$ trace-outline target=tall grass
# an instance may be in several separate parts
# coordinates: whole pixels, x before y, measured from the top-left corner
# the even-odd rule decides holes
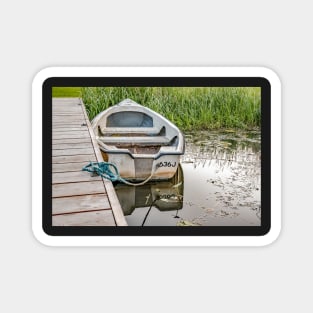
[[[260,113],[261,103],[260,87],[87,87],[82,89],[82,97],[86,107],[90,119],[93,119],[98,113],[119,102],[126,98],[129,98],[161,114],[178,126],[181,130],[192,130],[226,128],[235,128],[248,129],[260,127],[261,115]]]
[[[52,97],[81,97],[81,87],[52,87]]]

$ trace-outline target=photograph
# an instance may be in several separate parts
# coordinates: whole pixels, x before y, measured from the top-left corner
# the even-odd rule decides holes
[[[142,227],[155,226],[188,227],[261,226],[262,211],[261,200],[261,86],[230,86],[224,86],[102,86],[52,86],[50,94],[52,99],[52,153],[51,157],[52,201],[52,227],[77,226],[137,226]]]

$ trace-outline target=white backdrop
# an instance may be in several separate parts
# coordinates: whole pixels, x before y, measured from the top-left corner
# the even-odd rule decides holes
[[[2,221],[1,230],[1,275],[2,299],[0,305],[1,312],[29,311],[34,312],[123,312],[127,310],[139,312],[182,311],[242,312],[289,311],[312,311],[311,293],[312,267],[311,229],[312,214],[310,174],[312,176],[311,159],[311,73],[313,69],[311,38],[312,23],[310,1],[298,1],[290,5],[284,1],[215,1],[161,1],[149,3],[145,1],[60,1],[46,2],[30,0],[0,3],[1,53],[1,106],[2,110],[1,133],[2,155],[1,196]],[[117,65],[248,66],[267,66],[280,75],[283,91],[283,218],[281,235],[273,245],[260,248],[52,248],[41,245],[33,237],[31,229],[31,85],[33,77],[40,69],[50,66],[111,66]]]

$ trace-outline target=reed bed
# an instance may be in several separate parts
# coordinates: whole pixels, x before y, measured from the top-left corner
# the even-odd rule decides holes
[[[161,114],[171,121],[184,131],[193,130],[228,128],[253,129],[260,127],[261,117],[261,96],[259,87],[85,87],[81,88],[82,96],[84,102],[90,119],[92,120],[98,113],[119,102],[126,98],[129,98]]]

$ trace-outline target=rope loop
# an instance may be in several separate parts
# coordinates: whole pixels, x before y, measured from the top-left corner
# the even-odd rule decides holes
[[[127,184],[127,185],[136,186],[142,185],[149,181],[152,177],[155,171],[155,169],[151,171],[151,175],[146,179],[141,182],[137,183],[132,183],[128,181],[121,177],[115,164],[108,162],[90,162],[90,163],[83,167],[81,171],[86,171],[97,175],[109,180],[113,182],[121,182]]]

